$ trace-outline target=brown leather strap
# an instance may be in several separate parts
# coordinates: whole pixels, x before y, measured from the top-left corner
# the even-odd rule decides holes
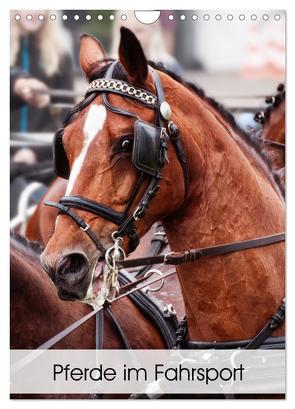
[[[266,339],[269,338],[272,332],[283,324],[285,320],[285,298],[282,303],[277,310],[259,333],[249,342],[245,348],[246,349],[256,349],[263,344]]]
[[[216,246],[207,247],[174,253],[169,253],[165,255],[161,255],[152,257],[138,258],[134,259],[120,260],[115,263],[118,269],[125,268],[136,267],[138,266],[163,263],[168,264],[177,265],[196,261],[200,258],[206,256],[213,256],[222,255],[254,248],[261,247],[285,241],[285,233],[280,233],[272,235],[260,237],[254,239],[229,243]]]
[[[111,304],[120,299],[130,295],[131,294],[135,292],[143,289],[153,284],[165,279],[170,276],[176,274],[176,270],[172,270],[162,275],[156,277],[147,282],[141,282],[146,280],[151,277],[152,274],[146,277],[145,280],[141,279],[132,282],[132,286],[129,287],[127,293],[125,290],[122,294],[121,291],[118,296],[114,299],[111,302]],[[125,285],[121,288],[124,289]]]
[[[263,139],[264,144],[267,145],[276,147],[280,148],[285,149],[285,143],[282,143],[266,139]]]
[[[88,236],[94,243],[97,248],[102,254],[103,255],[105,254],[106,250],[103,245],[100,241],[96,236],[94,232],[84,220],[70,209],[69,207],[64,205],[60,203],[50,201],[46,201],[45,200],[44,205],[54,207],[58,209],[60,213],[65,214],[71,217],[72,220],[75,221],[84,233],[86,233]]]
[[[128,291],[136,286],[142,282],[146,281],[149,278],[153,275],[153,272],[149,273],[148,271],[147,274],[145,276],[141,277],[135,281],[133,281],[129,283],[124,285],[125,286],[120,287],[119,291],[119,295],[121,295],[127,293]]]

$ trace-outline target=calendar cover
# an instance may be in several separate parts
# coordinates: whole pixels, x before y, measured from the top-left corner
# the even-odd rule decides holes
[[[10,10],[10,293],[10,399],[212,399],[285,398],[285,106],[285,38],[286,12],[282,10],[162,10],[158,11],[110,10]]]

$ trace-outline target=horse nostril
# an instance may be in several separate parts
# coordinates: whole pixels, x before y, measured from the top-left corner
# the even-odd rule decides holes
[[[47,261],[46,256],[45,258],[44,253],[42,253],[40,257],[40,259],[41,265],[43,269],[53,282],[54,282],[55,278],[55,269],[50,266]]]
[[[72,281],[76,282],[83,279],[87,273],[89,268],[89,264],[87,258],[83,254],[79,253],[71,253],[62,258],[59,262],[56,268],[56,274],[58,277],[67,281]]]

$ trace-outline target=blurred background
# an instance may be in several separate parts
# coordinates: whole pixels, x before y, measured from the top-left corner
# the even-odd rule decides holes
[[[206,93],[225,105],[235,116],[239,124],[245,129],[260,127],[253,119],[256,112],[266,108],[265,97],[275,95],[278,83],[285,82],[285,15],[283,11],[241,10],[161,11],[159,19],[154,24],[144,24],[139,22],[132,11],[96,10],[15,10],[11,12],[10,65],[11,114],[10,119],[11,141],[11,227],[25,229],[25,221],[48,188],[54,177],[51,153],[53,134],[62,124],[63,118],[68,110],[83,97],[87,85],[79,66],[79,36],[84,32],[94,35],[104,46],[109,57],[117,58],[120,26],[127,26],[138,36],[148,60],[162,63],[169,69],[201,87]]]

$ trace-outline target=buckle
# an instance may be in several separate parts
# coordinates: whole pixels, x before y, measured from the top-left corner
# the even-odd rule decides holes
[[[85,227],[83,228],[81,225],[80,228],[83,232],[86,232],[89,228],[89,224],[85,223]]]
[[[141,206],[138,206],[135,210],[133,214],[133,217],[135,221],[139,220],[142,216],[141,214],[142,210]]]

